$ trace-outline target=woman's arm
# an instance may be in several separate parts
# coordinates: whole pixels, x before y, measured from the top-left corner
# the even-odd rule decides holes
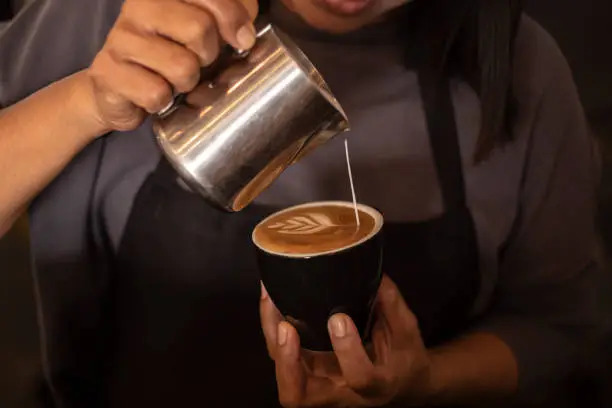
[[[97,136],[112,130],[132,130],[142,122],[148,113],[158,112],[171,101],[173,92],[189,92],[198,84],[201,65],[208,65],[217,58],[220,40],[238,49],[249,49],[255,41],[255,30],[252,24],[257,8],[257,0],[208,0],[194,5],[177,0],[167,2],[126,0],[118,17],[114,16],[121,1],[99,0],[93,13],[89,3],[78,0],[49,0],[35,3],[16,19],[0,37],[0,104],[12,106],[0,113],[0,236],[4,234],[28,204],[71,160],[78,152]],[[85,69],[65,79],[53,82],[80,69]],[[33,90],[43,88],[26,99],[21,100]],[[110,33],[105,30],[114,20]],[[66,16],[70,17],[68,25],[63,21]]]
[[[505,342],[495,335],[484,333],[473,333],[432,351],[430,355],[432,367],[427,402],[434,405],[441,405],[463,403],[472,404],[488,402],[493,399],[513,394],[516,390],[518,382],[518,372],[517,363],[512,351]]]
[[[71,76],[42,89],[28,98],[0,112],[0,236],[4,235],[36,195],[59,174],[75,155],[91,141],[107,131],[100,121],[96,120],[95,103],[89,90],[89,82],[82,72]]]
[[[83,74],[74,74],[87,68],[104,43],[109,23],[114,20],[119,12],[120,2],[112,0],[98,0],[94,9],[89,2],[74,0],[46,0],[30,2],[0,33],[0,236],[4,235],[18,216],[22,213],[33,199],[99,131],[87,120],[88,112],[86,89],[76,86]]]

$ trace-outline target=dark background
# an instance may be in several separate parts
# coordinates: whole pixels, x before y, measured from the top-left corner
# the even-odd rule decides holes
[[[556,37],[573,69],[586,111],[594,132],[600,142],[604,168],[600,204],[599,224],[602,237],[602,255],[607,260],[612,251],[612,0],[527,0],[527,11]],[[22,220],[11,233],[0,242],[0,408],[40,408],[42,374],[36,318],[36,308],[33,297],[27,240],[27,220]],[[560,406],[576,407],[584,405],[593,408],[612,407],[612,324],[612,270],[606,262],[602,275],[602,290],[610,303],[607,307],[608,338],[604,348],[606,352],[594,351],[587,375],[576,378],[567,388],[570,399],[564,398],[546,406]],[[8,18],[10,0],[0,0],[0,21]],[[14,0],[17,5],[29,0]]]
[[[4,21],[9,19],[10,18],[12,14],[11,5],[10,3],[4,2],[5,3],[0,3],[0,21]]]

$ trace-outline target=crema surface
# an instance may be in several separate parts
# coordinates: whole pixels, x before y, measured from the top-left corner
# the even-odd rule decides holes
[[[343,249],[362,242],[379,231],[382,225],[382,218],[376,213],[362,207],[358,208],[359,220],[359,225],[357,225],[355,212],[351,203],[339,204],[329,204],[309,205],[292,208],[270,216],[256,227],[253,234],[254,242],[262,249],[271,253],[290,255],[315,255]]]

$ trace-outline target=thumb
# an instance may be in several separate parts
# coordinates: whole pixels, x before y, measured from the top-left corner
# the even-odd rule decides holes
[[[404,342],[406,339],[411,338],[418,333],[418,323],[416,317],[409,308],[395,283],[386,275],[384,275],[379,289],[377,298],[379,318],[382,319],[390,332],[392,341]]]
[[[258,0],[241,0],[241,2],[246,9],[251,19],[251,22],[255,20],[259,13],[259,7]]]

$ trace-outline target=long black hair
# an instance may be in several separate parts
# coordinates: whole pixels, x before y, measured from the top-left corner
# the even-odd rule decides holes
[[[523,0],[416,0],[406,6],[411,9],[406,14],[410,20],[406,26],[411,39],[408,52],[412,58],[415,53],[414,46],[418,48],[419,62],[419,75],[430,75],[435,79],[427,83],[442,84],[441,79],[459,75],[473,88],[480,98],[482,115],[480,132],[474,156],[475,163],[485,159],[495,147],[500,146],[512,139],[516,105],[512,86],[513,71],[512,67],[514,42],[523,8]],[[260,9],[265,12],[272,0],[260,0]],[[435,92],[434,88],[425,92]]]
[[[431,75],[439,79],[455,75],[462,77],[473,88],[480,98],[481,110],[481,128],[474,156],[476,162],[483,161],[496,146],[500,146],[512,139],[514,122],[517,106],[513,91],[513,55],[515,39],[523,9],[523,0],[416,0],[414,5],[420,9],[416,10],[415,44],[419,49],[421,75]]]

